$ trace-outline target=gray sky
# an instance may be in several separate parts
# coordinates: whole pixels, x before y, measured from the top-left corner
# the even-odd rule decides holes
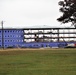
[[[42,26],[44,25],[56,27],[54,26],[59,27],[61,26],[59,22],[56,20],[61,14],[59,11],[59,7],[58,2],[61,0],[0,0],[0,21],[4,20],[4,27],[24,27],[29,26],[27,27],[34,26]]]

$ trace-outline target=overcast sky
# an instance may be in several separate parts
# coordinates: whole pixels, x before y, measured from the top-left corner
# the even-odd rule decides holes
[[[30,26],[28,27],[33,26],[41,26],[45,25],[48,26],[59,27],[61,26],[59,22],[56,20],[61,14],[59,11],[59,7],[58,2],[61,0],[0,0],[0,21],[2,21],[3,19],[4,23],[4,27],[23,27]]]

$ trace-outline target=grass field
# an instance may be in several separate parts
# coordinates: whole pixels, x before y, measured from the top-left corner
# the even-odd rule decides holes
[[[14,49],[10,49],[0,50],[0,75],[76,75],[76,49],[70,48],[72,49],[17,49],[19,50],[15,49],[13,50]]]

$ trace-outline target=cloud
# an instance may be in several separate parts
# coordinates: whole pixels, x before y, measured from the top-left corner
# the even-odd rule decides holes
[[[0,21],[1,19],[6,21],[7,23],[8,24],[12,26],[21,25],[21,24],[24,25],[39,25],[37,24],[41,25],[44,24],[48,24],[52,25],[54,21],[55,24],[56,18],[59,14],[58,9],[58,2],[57,4],[58,0],[2,0],[0,4],[1,4],[0,7],[1,5],[0,10],[1,8],[0,15]]]

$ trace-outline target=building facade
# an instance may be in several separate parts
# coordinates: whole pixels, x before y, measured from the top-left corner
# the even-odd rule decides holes
[[[76,29],[74,28],[27,28],[23,29],[25,28],[21,29],[11,28],[8,28],[4,29],[0,29],[0,48],[7,48],[11,47],[16,48],[20,47],[21,48],[34,48],[49,47],[65,47],[67,43],[76,43]]]

